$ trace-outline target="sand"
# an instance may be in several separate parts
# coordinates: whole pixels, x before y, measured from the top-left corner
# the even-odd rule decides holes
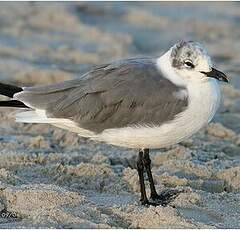
[[[0,228],[158,228],[240,228],[240,109],[240,47],[239,43],[240,3],[226,3],[88,3],[0,3],[0,81],[23,85],[46,84],[78,77],[91,66],[115,59],[143,55],[158,55],[181,38],[188,38],[203,42],[207,47],[217,66],[229,75],[232,84],[222,86],[223,99],[222,104],[213,122],[189,139],[177,145],[164,149],[151,151],[153,175],[158,191],[174,188],[183,191],[168,207],[145,207],[140,205],[139,198],[138,176],[135,167],[137,150],[125,149],[93,142],[62,130],[47,125],[14,123],[14,110],[0,108]]]

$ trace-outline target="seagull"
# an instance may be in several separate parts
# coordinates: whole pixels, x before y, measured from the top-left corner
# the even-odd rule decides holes
[[[206,50],[200,43],[192,41],[180,41],[159,57],[149,57],[133,58],[115,61],[107,64],[98,65],[78,78],[51,85],[27,87],[21,87],[0,83],[0,94],[10,97],[10,100],[0,102],[0,106],[7,107],[23,108],[24,110],[16,114],[16,122],[33,123],[47,123],[76,133],[83,137],[117,146],[138,149],[138,155],[136,167],[138,173],[141,195],[141,205],[166,205],[180,193],[176,190],[167,190],[157,194],[151,170],[151,160],[149,154],[149,149],[157,149],[167,147],[178,143],[191,136],[210,122],[219,107],[221,95],[220,94],[219,81],[229,82],[226,75],[214,68],[210,58]],[[147,196],[144,181],[144,172],[147,172],[150,188],[150,200]]]

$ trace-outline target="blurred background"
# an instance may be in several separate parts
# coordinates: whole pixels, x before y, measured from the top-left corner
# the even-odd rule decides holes
[[[211,124],[186,141],[167,149],[151,151],[153,174],[158,190],[176,187],[187,190],[174,201],[174,207],[145,208],[138,205],[139,193],[137,172],[134,168],[137,154],[136,150],[124,149],[90,141],[68,132],[48,125],[14,123],[13,109],[0,108],[0,210],[7,210],[17,213],[18,219],[0,218],[0,228],[18,227],[96,228],[240,228],[240,222],[240,165],[240,17],[240,2],[53,2],[0,2],[0,81],[25,86],[40,84],[49,84],[78,77],[92,66],[118,59],[137,56],[159,56],[179,40],[186,39],[199,41],[205,45],[217,68],[227,74],[231,80],[231,84],[222,84],[223,99],[221,107]]]

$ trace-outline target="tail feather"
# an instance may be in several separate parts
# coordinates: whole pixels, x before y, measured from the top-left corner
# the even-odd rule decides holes
[[[20,87],[15,86],[6,84],[0,83],[0,94],[6,96],[13,98],[13,95],[16,93],[23,91],[24,90]]]

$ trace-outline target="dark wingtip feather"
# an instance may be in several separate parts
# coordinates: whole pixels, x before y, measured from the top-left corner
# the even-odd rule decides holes
[[[6,84],[0,83],[0,94],[6,96],[10,97],[12,98],[14,94],[20,92],[24,90],[20,87],[15,86]]]
[[[0,101],[0,107],[7,107],[22,108],[29,108],[29,107],[25,105],[25,104],[19,101],[15,100],[10,100],[8,101]]]

